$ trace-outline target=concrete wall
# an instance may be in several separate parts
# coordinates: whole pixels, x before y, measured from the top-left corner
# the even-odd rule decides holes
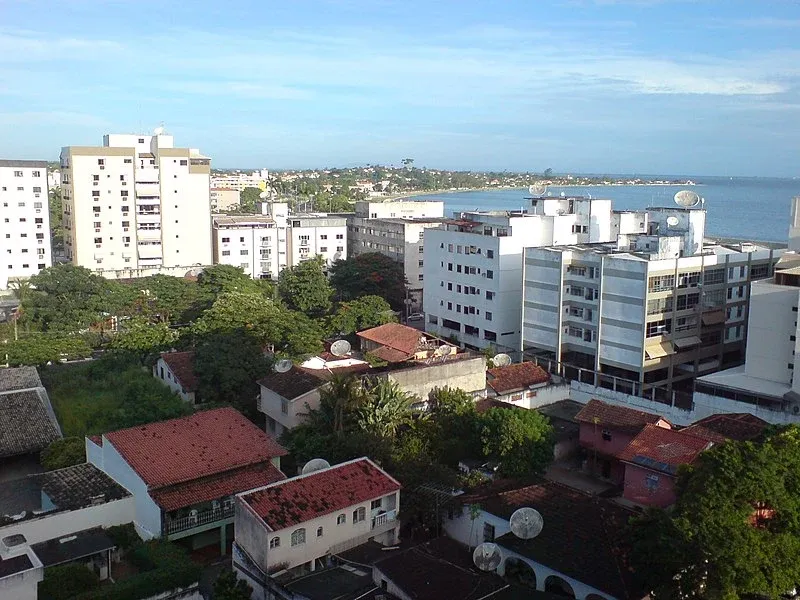
[[[748,327],[745,372],[747,375],[790,385],[792,381],[793,370],[788,367],[795,364],[795,348],[797,341],[791,341],[790,336],[796,336],[797,330],[798,313],[792,310],[798,306],[798,288],[789,287],[760,282],[752,285]],[[794,390],[800,383],[800,376]]]
[[[485,360],[481,355],[473,358],[452,360],[413,368],[395,370],[379,375],[389,380],[396,382],[405,392],[416,395],[423,400],[427,400],[428,396],[433,389],[446,387],[457,388],[469,392],[473,392],[485,389]]]
[[[588,452],[597,452],[609,456],[613,456],[625,449],[633,438],[635,434],[624,432],[600,425],[580,423],[579,440],[580,445],[585,448]],[[608,431],[611,435],[611,439],[607,440],[603,439],[603,431]]]
[[[282,412],[282,396],[267,388],[261,386],[260,405],[259,410],[276,422],[275,436],[281,435],[285,430],[294,428],[303,422],[304,416],[308,411],[318,409],[320,401],[320,392],[318,388],[307,393],[291,401],[287,401],[287,413]]]
[[[672,505],[676,501],[675,482],[674,478],[662,473],[655,472],[633,464],[625,464],[624,488],[623,497],[631,501],[648,506],[663,508]]]
[[[494,399],[506,402],[528,409],[533,409],[563,400],[568,399],[570,395],[570,387],[568,383],[560,383],[558,384],[546,385],[515,394],[497,395]],[[516,397],[522,393],[522,398]]]
[[[585,404],[593,398],[612,404],[636,409],[660,415],[675,425],[689,425],[698,419],[713,413],[697,416],[695,412],[681,409],[673,406],[639,397],[575,381],[571,381],[570,399]],[[751,411],[738,411],[742,413]],[[716,411],[720,412],[731,412],[729,411]]]
[[[4,600],[37,600],[38,596],[38,583],[44,579],[44,570],[41,563],[36,555],[28,548],[27,555],[33,566],[31,569],[18,573],[8,577],[0,578],[0,597]]]
[[[443,519],[443,526],[447,536],[463,544],[473,548],[484,541],[484,524],[494,525],[495,529],[495,539],[503,535],[510,532],[510,526],[508,520],[500,518],[481,509],[474,521],[470,517],[470,511],[468,506],[465,506],[461,515],[452,519]]]

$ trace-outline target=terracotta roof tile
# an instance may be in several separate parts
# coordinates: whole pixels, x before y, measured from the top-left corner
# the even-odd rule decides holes
[[[234,409],[228,407],[212,410],[202,411],[186,417],[144,425],[105,434],[105,440],[111,443],[151,489],[189,481],[231,470],[235,468],[264,462],[287,453],[276,441]]]
[[[698,421],[681,431],[688,434],[703,438],[716,443],[721,443],[727,440],[745,441],[754,439],[760,436],[768,425],[766,421],[748,413],[734,413],[732,414],[715,414]]]
[[[668,423],[666,419],[658,415],[625,407],[609,404],[592,398],[574,418],[579,422],[607,426],[612,428],[636,432],[647,424],[655,424],[662,420]]]
[[[165,510],[170,511],[175,510],[199,503],[219,499],[286,479],[286,475],[269,462],[246,467],[176,485],[161,488],[151,493],[153,500]]]
[[[503,394],[514,391],[525,389],[532,385],[541,384],[546,383],[550,381],[550,375],[544,369],[532,362],[524,362],[503,367],[494,368],[487,370],[487,385],[491,387],[497,394]]]
[[[292,400],[324,385],[325,381],[322,376],[317,374],[315,370],[294,366],[288,371],[283,373],[273,372],[258,381],[259,385],[268,389],[288,400]]]
[[[708,440],[678,431],[647,424],[638,435],[632,439],[628,446],[617,455],[620,460],[672,475],[677,474],[677,469],[680,465],[692,463],[699,455],[703,451],[709,448],[713,444]]]
[[[195,354],[192,350],[185,352],[176,352],[162,353],[161,357],[177,379],[186,392],[193,392],[197,391],[198,383],[194,365]]]
[[[522,407],[511,403],[489,398],[481,398],[475,402],[475,408],[478,413],[483,413],[493,408],[517,409],[526,410]]]
[[[366,458],[361,458],[326,469],[295,477],[240,496],[264,521],[272,530],[276,531],[380,497],[399,490],[402,485]]]
[[[391,363],[403,362],[408,360],[414,355],[412,354],[386,346],[382,346],[367,353],[381,360]]]
[[[420,344],[420,338],[425,337],[424,333],[414,328],[396,323],[388,323],[377,327],[362,331],[357,333],[358,337],[390,348],[411,355],[415,353]]]
[[[44,388],[0,393],[0,458],[32,453],[37,453],[62,436],[56,419]]]

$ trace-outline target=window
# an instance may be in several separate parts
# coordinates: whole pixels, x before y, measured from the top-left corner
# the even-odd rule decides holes
[[[328,248],[324,246],[320,247],[320,252],[324,252],[323,253],[328,251]]]
[[[337,240],[342,240],[344,237],[344,235],[342,234],[337,234],[336,237]]]
[[[230,250],[223,250],[221,254],[223,255],[221,256],[230,256]]]
[[[744,266],[740,266],[739,271],[739,276],[740,278],[744,278],[745,277],[746,267]]]
[[[228,237],[223,237],[222,240],[223,243],[228,243],[230,242],[230,238]]]
[[[336,249],[337,252],[342,252],[344,250],[343,246],[337,246]]]
[[[123,162],[125,163],[123,164],[130,164],[132,163],[132,159],[128,158],[125,158]]]
[[[98,237],[94,238],[94,243],[97,244],[102,244],[102,237]]]
[[[280,536],[276,536],[271,539],[269,543],[269,547],[272,549],[280,547]]]
[[[675,275],[665,275],[663,276],[657,276],[649,278],[648,288],[650,292],[668,291],[674,289],[675,279]]]
[[[488,270],[487,269],[486,274],[487,279],[493,279],[493,272],[492,270]]]
[[[699,284],[701,276],[701,272],[697,271],[695,272],[691,272],[680,274],[678,276],[678,288],[695,287]]]
[[[646,328],[646,337],[653,337],[670,333],[672,324],[672,319],[666,319],[657,321],[648,322]]]
[[[21,171],[14,171],[14,177],[21,177],[23,176],[23,172]]]
[[[33,192],[36,193],[41,193],[41,187],[33,187]]]
[[[104,166],[104,159],[98,159],[98,165],[100,166]]]
[[[659,476],[655,474],[646,474],[645,479],[645,487],[650,490],[654,490],[658,488],[659,482]]]
[[[281,401],[281,412],[284,414],[288,414],[288,400],[282,398]]]
[[[422,268],[423,266],[423,260],[419,260],[418,263],[418,267]]]
[[[493,312],[485,311],[484,315],[486,320],[488,321],[492,321],[493,314],[491,313]]]
[[[484,522],[483,529],[483,538],[484,542],[493,542],[495,538],[495,527],[488,523]]]
[[[124,204],[121,208],[122,212],[126,212],[125,213],[129,212],[129,206],[125,205]]]
[[[353,511],[353,523],[355,524],[364,521],[366,518],[366,510],[363,506]]]
[[[41,172],[37,170],[36,170],[32,172],[32,176],[35,177],[41,177]]]
[[[769,264],[759,264],[757,265],[752,265],[750,271],[750,278],[754,280],[763,278],[768,277],[769,273]]]
[[[657,314],[672,311],[673,305],[673,296],[668,296],[670,297],[648,300],[647,307],[647,314]]]
[[[139,144],[143,144],[145,140],[143,139],[145,138],[138,138],[138,142]]]
[[[241,256],[245,256],[249,255],[249,250],[245,249],[244,250],[240,250],[240,254]]]
[[[120,193],[121,197],[128,197],[128,191],[126,190],[122,190]]]
[[[602,439],[605,441],[611,441],[612,439],[612,435],[610,430],[604,429],[603,429],[601,433]]]
[[[93,212],[98,213],[100,212],[101,208],[100,206],[93,206]]]
[[[340,514],[337,518],[337,525],[341,525],[346,523],[346,515],[344,514]]]
[[[305,528],[301,528],[294,531],[291,535],[291,546],[295,546],[304,544],[306,540],[305,535]]]
[[[704,283],[707,285],[715,284],[719,284],[724,282],[725,274],[725,269],[713,269],[705,272],[704,277]]]
[[[492,300],[494,299],[495,293],[491,291],[486,291],[485,294],[486,299],[491,301]]]
[[[694,293],[683,296],[678,296],[676,306],[677,310],[686,310],[691,309],[699,303],[699,293]]]
[[[373,500],[371,503],[371,510],[373,510],[380,509],[382,505],[382,500],[380,499],[376,499],[378,500]]]
[[[452,291],[453,289],[453,283],[448,281],[447,286],[448,291]]]
[[[318,527],[317,530],[317,537],[322,537],[323,535],[323,527]]]

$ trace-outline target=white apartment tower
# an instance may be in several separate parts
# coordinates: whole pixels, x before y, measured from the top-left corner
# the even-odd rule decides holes
[[[157,132],[153,135],[113,134],[104,136],[103,147],[70,146],[62,149],[61,157],[66,257],[71,261],[110,278],[140,277],[160,273],[182,276],[191,269],[212,263],[211,214],[209,190],[210,160],[194,149],[174,147],[172,136]]]
[[[10,280],[25,279],[52,265],[48,197],[48,174],[46,161],[16,160],[0,160],[0,237],[0,289],[6,289]]]

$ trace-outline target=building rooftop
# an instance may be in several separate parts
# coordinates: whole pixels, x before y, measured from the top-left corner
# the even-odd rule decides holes
[[[258,381],[259,385],[268,389],[288,400],[292,400],[308,393],[324,385],[326,381],[321,374],[318,375],[314,370],[293,366],[289,371],[281,373],[274,371]]]
[[[186,392],[196,392],[199,384],[195,370],[195,353],[192,351],[185,352],[174,352],[162,353],[161,357],[175,376],[178,381]]]
[[[19,391],[13,391],[0,394],[0,458],[39,452],[52,442],[62,437],[61,431],[44,387]]]
[[[42,387],[42,383],[35,367],[27,367],[5,368],[0,368],[0,392],[14,391]]]
[[[374,583],[371,569],[344,564],[334,567],[315,571],[307,575],[292,580],[284,585],[286,589],[299,597],[309,600],[371,600],[381,597],[387,600],[393,600],[397,597],[388,594]]]
[[[32,545],[31,548],[40,560],[45,568],[92,556],[101,552],[107,551],[116,547],[114,543],[101,527],[97,527],[78,532],[64,537],[50,540]]]
[[[661,421],[668,423],[664,418],[658,415],[630,408],[609,404],[593,398],[575,416],[575,421],[632,432],[640,431],[646,424],[655,424]]]
[[[749,413],[732,413],[730,414],[715,414],[700,420],[681,430],[681,432],[704,438],[715,443],[721,443],[727,440],[743,441],[752,440],[760,437],[769,423]]]
[[[698,377],[695,383],[722,387],[733,390],[747,392],[760,398],[765,396],[775,398],[776,403],[782,401],[785,394],[789,393],[792,389],[790,385],[774,381],[751,376],[746,373],[745,364],[721,371]]]
[[[584,407],[581,403],[571,400],[561,400],[550,404],[542,406],[535,409],[549,418],[557,440],[578,439],[580,425],[575,418],[578,413]]]
[[[487,386],[491,387],[497,394],[504,394],[527,389],[533,385],[543,384],[549,382],[551,378],[549,373],[533,362],[523,362],[502,367],[498,367],[487,370]]]
[[[401,487],[400,483],[386,473],[367,458],[361,458],[321,470],[291,478],[262,488],[241,494],[241,499],[251,507],[271,530],[275,531],[289,527],[398,491]]]
[[[214,226],[221,227],[246,226],[251,225],[274,225],[275,222],[271,215],[249,215],[243,216],[239,215],[235,216],[231,215],[215,215],[212,217]]]
[[[413,358],[416,353],[423,349],[436,349],[438,338],[435,337],[408,326],[397,323],[388,323],[380,326],[362,331],[357,333],[363,344],[364,340],[383,347],[368,351],[372,354],[388,362],[401,362]]]
[[[679,466],[692,463],[702,452],[713,444],[707,439],[687,433],[661,427],[647,423],[640,433],[635,436],[624,450],[617,454],[619,460],[671,475],[675,475]]]
[[[275,440],[231,407],[202,411],[189,416],[125,429],[105,434],[104,441],[110,442],[151,489],[195,480],[245,466],[266,462],[272,458],[286,455],[287,451]]]
[[[27,555],[23,554],[18,556],[13,556],[5,559],[0,556],[0,579],[1,579],[32,569],[34,566]]]
[[[459,498],[465,504],[479,504],[482,509],[502,519],[507,519],[520,507],[535,507],[543,517],[544,527],[537,538],[525,540],[518,538],[511,532],[494,540],[498,545],[612,596],[622,599],[643,597],[646,591],[639,583],[629,565],[630,548],[626,545],[625,530],[628,520],[634,513],[608,500],[587,494],[554,482],[542,481],[535,483],[510,485],[504,482],[484,486]]]

